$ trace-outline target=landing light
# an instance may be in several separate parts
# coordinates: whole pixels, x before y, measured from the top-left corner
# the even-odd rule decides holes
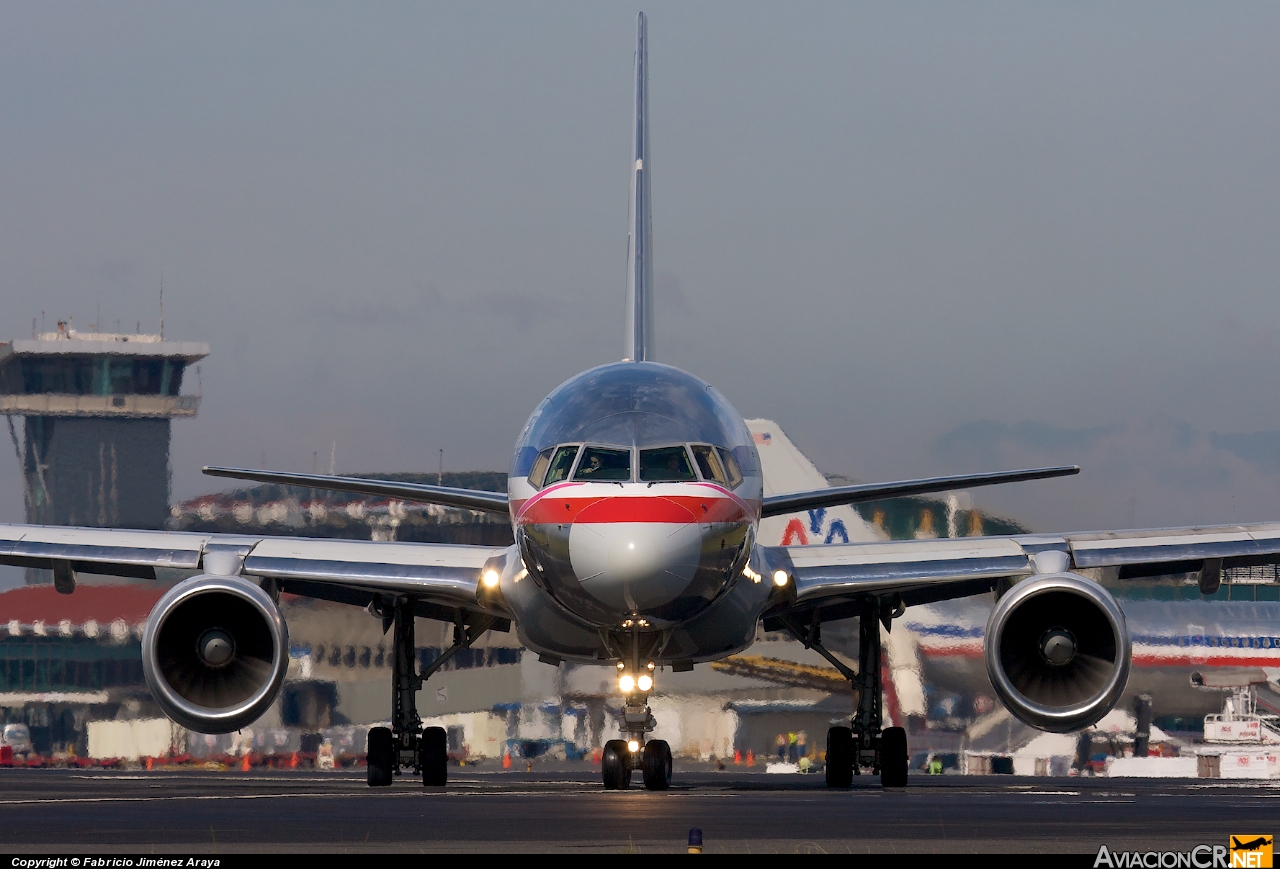
[[[639,690],[646,692],[652,688],[653,684],[652,678],[645,673],[638,677],[636,684]]]
[[[500,581],[500,575],[495,569],[488,569],[483,575],[482,581],[485,587],[491,589],[497,587]]]
[[[627,742],[628,751],[634,754],[639,750],[640,746],[638,740],[631,740]]]
[[[635,679],[629,674],[623,674],[619,680],[619,687],[622,693],[629,694],[635,689]]]
[[[783,570],[777,570],[773,575],[773,581],[776,586],[781,587],[786,586],[789,580],[788,574]]]

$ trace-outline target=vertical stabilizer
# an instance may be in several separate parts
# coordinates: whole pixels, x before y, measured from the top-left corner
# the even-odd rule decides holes
[[[758,540],[765,545],[803,545],[815,543],[846,543],[869,542],[887,539],[884,533],[863,519],[852,505],[842,505],[766,518],[760,522]],[[746,424],[751,432],[761,462],[765,495],[769,495],[826,488],[829,484],[824,476],[794,444],[774,421],[762,419],[747,419]]]
[[[644,13],[639,13],[637,21],[637,40],[634,69],[633,151],[631,165],[626,301],[626,341],[624,358],[633,361],[653,360],[652,233],[650,206],[647,48],[647,27]]]

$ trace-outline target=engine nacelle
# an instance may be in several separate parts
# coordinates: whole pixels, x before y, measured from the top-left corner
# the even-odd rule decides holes
[[[289,661],[287,628],[275,604],[256,584],[237,576],[201,575],[176,584],[156,604],[149,615],[142,640],[143,673],[155,699],[171,719],[193,730],[205,733],[224,733],[237,730],[260,717],[275,699],[283,683]]]
[[[987,623],[984,654],[988,674],[1000,699],[1017,718],[1039,729],[1062,733],[1082,728],[1095,723],[1114,707],[1126,685],[1131,659],[1131,642],[1124,615],[1112,596],[1100,585],[1074,573],[1060,573],[1033,577],[1018,583],[999,600]]]

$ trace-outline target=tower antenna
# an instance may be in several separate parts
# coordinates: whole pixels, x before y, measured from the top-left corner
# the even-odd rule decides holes
[[[159,336],[163,340],[164,324],[163,293],[163,271],[160,277],[159,306]]]

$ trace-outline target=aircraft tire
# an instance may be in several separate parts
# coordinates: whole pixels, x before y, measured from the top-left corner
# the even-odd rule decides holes
[[[854,741],[852,731],[849,727],[837,726],[829,729],[827,737],[827,748],[825,772],[827,786],[833,788],[849,788],[852,783],[854,759]]]
[[[423,786],[444,786],[447,782],[447,735],[443,727],[427,727],[424,731],[420,748]]]
[[[392,784],[394,760],[394,743],[392,731],[385,727],[376,727],[369,730],[367,752],[367,768],[368,786],[373,787],[386,787]]]
[[[611,740],[605,743],[602,758],[602,773],[605,790],[624,789],[629,788],[632,768],[632,760],[626,742],[622,740]]]
[[[649,790],[665,790],[669,788],[672,776],[672,754],[668,743],[663,740],[652,740],[645,745],[642,760],[642,771],[645,787]]]
[[[881,781],[883,787],[901,788],[907,786],[909,757],[905,730],[900,727],[885,728],[881,733],[879,744],[879,754]]]

